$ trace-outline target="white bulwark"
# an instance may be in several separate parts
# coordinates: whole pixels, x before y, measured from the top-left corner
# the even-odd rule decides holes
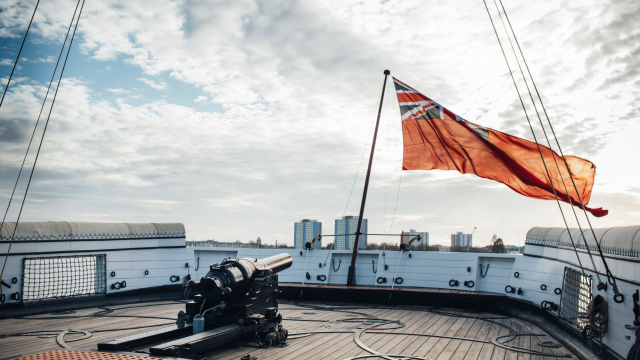
[[[294,249],[304,249],[307,242],[311,242],[315,237],[322,235],[322,223],[316,220],[304,219],[299,222],[296,222],[294,226]],[[321,240],[317,240],[314,246],[314,249],[319,250],[321,249]]]

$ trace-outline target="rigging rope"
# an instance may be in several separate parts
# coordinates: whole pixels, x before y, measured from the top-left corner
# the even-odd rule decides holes
[[[539,112],[528,84],[526,77],[525,77],[510,36],[499,8],[498,7],[496,0],[493,0],[502,24],[505,31],[518,66],[528,93],[531,100],[540,124],[550,152],[555,164],[566,194],[574,214],[582,235],[582,229],[574,209],[573,208],[573,204],[559,166],[553,152],[552,147],[544,126]],[[552,189],[562,217],[575,253],[581,269],[582,273],[586,276],[580,257],[579,257],[575,243],[559,200],[549,172],[547,171]],[[595,263],[591,257],[592,264],[595,270],[597,270]],[[512,33],[515,38],[515,34],[511,27]],[[507,62],[510,72],[511,70],[509,63]],[[521,53],[523,60],[525,56]],[[599,274],[597,279],[600,281]],[[571,178],[571,173],[569,170],[569,174]],[[546,161],[542,157],[543,162]],[[519,91],[516,85],[516,90]],[[503,6],[503,10],[505,10]]]
[[[558,149],[568,171],[571,174],[569,167],[554,130],[544,104],[529,68],[509,19],[505,8],[501,0],[499,0],[504,13],[522,58],[537,95],[551,131],[555,139]],[[609,269],[596,235],[588,216],[584,204],[578,191],[574,179],[570,176],[573,185],[579,200],[582,209],[591,231],[601,258],[605,267],[608,282],[612,285],[613,290],[616,296],[621,295],[618,290],[615,278]],[[586,249],[593,263],[592,256],[583,232],[580,228],[582,237],[584,241]],[[600,284],[601,282],[598,272],[594,265],[595,272]],[[577,215],[573,207],[573,203],[571,207],[577,220]],[[580,227],[579,221],[578,226]]]
[[[40,0],[38,0],[35,6],[29,23],[24,36],[20,47],[14,63],[9,77],[7,83],[3,92],[2,98],[0,100],[0,107],[1,107],[6,94],[9,88],[10,83],[14,72],[17,66],[20,56],[31,26],[39,4]]]
[[[73,16],[69,25],[68,30],[66,35],[55,67],[46,93],[42,104],[40,112],[35,125],[22,163],[11,195],[4,216],[0,225],[0,232],[4,224],[18,184],[29,151],[43,111],[49,93],[62,55],[74,20],[76,15],[80,0],[78,0]],[[25,36],[26,39],[26,33]]]
[[[395,219],[396,212],[399,199],[400,192],[402,180],[402,176],[403,172],[401,170],[400,175],[399,183],[398,187],[396,201],[394,209],[394,215],[393,213],[392,219],[389,230],[387,233],[387,234],[391,234],[391,232]],[[387,236],[384,247],[386,248],[386,242],[388,242],[388,240],[389,236]]]
[[[1,278],[5,269],[7,261],[15,235],[17,229],[27,196],[28,192],[33,176],[45,136],[46,132],[51,116],[60,85],[69,56],[83,9],[85,0],[82,0],[82,5],[80,8],[73,33],[70,40],[65,59],[56,88],[45,124],[38,148],[31,171],[30,175],[21,204],[15,226],[13,230],[8,249],[4,261],[2,269],[0,272],[0,278]],[[75,11],[74,16],[75,18]],[[73,24],[73,17],[72,22]],[[64,43],[63,48],[64,50]]]
[[[565,226],[569,234],[574,250],[582,271],[584,274],[584,269],[580,259],[578,253],[565,217],[563,212],[552,180],[547,166],[545,161],[530,120],[523,101],[521,96],[510,66],[503,47],[499,37],[494,23],[485,0],[483,0],[486,9],[492,25],[495,34],[500,46],[503,56],[508,67],[514,85],[518,94],[519,99],[526,117],[537,147],[539,152],[553,191],[555,197],[562,215]],[[595,273],[597,277],[599,282],[598,289],[602,288],[601,287],[601,282],[599,274],[594,261],[587,244],[584,235],[581,230],[581,236],[582,236],[594,269],[594,273]],[[583,204],[572,176],[570,175],[573,184],[581,204],[586,217],[586,211]],[[565,159],[563,154],[561,153],[569,174],[572,174]],[[607,270],[607,275],[609,278],[610,271],[609,271],[603,256],[603,261]],[[594,232],[594,240],[598,246],[598,250],[600,248],[596,237]],[[617,286],[613,285],[615,294],[618,294]],[[518,59],[516,55],[516,61],[520,67]],[[521,71],[524,80],[524,74],[521,69]],[[528,94],[532,97],[530,90]],[[498,8],[499,15],[501,13]],[[556,142],[558,142],[557,137],[556,138]],[[544,125],[543,127],[543,133],[544,131]],[[615,279],[613,281],[615,284]],[[529,89],[527,84],[528,91]],[[509,40],[511,42],[510,37]],[[515,49],[514,54],[515,56]],[[534,106],[535,108],[535,101]],[[545,136],[546,138],[546,131]],[[513,50],[513,44],[512,47]],[[526,79],[525,82],[526,85]],[[537,107],[536,110],[537,113]],[[575,215],[575,209],[574,212]]]

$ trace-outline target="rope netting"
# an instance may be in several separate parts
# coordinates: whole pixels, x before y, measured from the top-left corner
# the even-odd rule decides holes
[[[52,257],[24,258],[23,263],[23,287],[22,296],[24,301],[29,301],[89,295],[106,293],[106,254],[98,255],[83,255]]]
[[[559,317],[574,325],[579,329],[582,329],[589,324],[588,308],[592,298],[592,278],[589,276],[585,276],[582,272],[566,267],[565,268],[561,296],[559,313]]]

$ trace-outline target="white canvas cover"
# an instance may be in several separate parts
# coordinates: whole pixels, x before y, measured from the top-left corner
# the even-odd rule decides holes
[[[15,240],[65,239],[92,238],[125,238],[148,237],[185,237],[185,228],[183,224],[179,223],[105,223],[83,222],[20,222],[15,233]],[[7,240],[11,238],[15,227],[15,222],[5,222],[0,231],[0,240]]]
[[[594,232],[603,251],[610,254],[636,257],[640,257],[640,225],[608,228],[595,228]],[[570,228],[571,238],[566,228],[556,228],[534,227],[527,234],[526,239],[527,243],[550,245],[572,247],[571,236],[578,248],[585,248],[584,244],[583,235],[590,249],[595,250],[597,249],[593,234],[590,229],[583,228],[582,235],[579,229],[575,228]]]

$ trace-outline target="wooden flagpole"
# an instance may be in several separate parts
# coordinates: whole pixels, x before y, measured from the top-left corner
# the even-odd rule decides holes
[[[350,265],[348,271],[347,285],[351,286],[356,285],[355,264],[358,250],[359,240],[360,240],[364,211],[370,176],[378,131],[381,112],[385,91],[387,78],[390,74],[390,70],[384,70],[384,80],[375,129],[368,166],[359,215],[357,226],[355,241],[353,247],[353,251]],[[348,236],[345,241],[348,245]]]

